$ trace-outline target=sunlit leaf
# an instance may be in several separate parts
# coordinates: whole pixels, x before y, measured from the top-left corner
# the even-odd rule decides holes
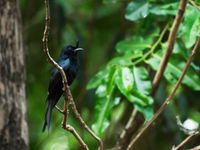
[[[149,8],[149,12],[156,15],[171,15],[175,16],[177,12],[179,4],[179,2],[173,2],[175,3],[163,4],[159,4],[161,5],[155,4],[151,4]]]
[[[180,27],[180,30],[178,36],[181,38],[183,38],[186,48],[190,48],[194,45],[196,40],[199,33],[200,27],[200,11],[198,10],[194,7],[190,5],[189,6],[186,10],[185,15],[184,13],[184,18],[183,22]]]
[[[133,103],[136,103],[140,105],[145,106],[148,104],[148,98],[136,91],[131,90],[133,85],[134,80],[132,70],[131,72],[129,68],[122,68],[118,69],[117,77],[116,78],[116,82],[117,86],[120,91],[127,99]],[[130,78],[130,79],[125,76],[126,75],[128,74],[128,76],[133,76],[131,77]]]
[[[134,51],[132,53],[135,55],[140,55],[144,53],[141,51],[147,48],[151,48],[152,44],[153,38],[159,35],[158,32],[159,34],[159,29],[157,28],[154,29],[153,28],[149,35],[147,35],[143,37],[138,35],[139,36],[135,35],[137,36],[133,36],[129,39],[126,39],[122,41],[118,42],[116,46],[117,52],[122,53],[130,51]]]
[[[108,68],[104,68],[104,69],[100,71],[91,79],[90,80],[88,84],[87,83],[87,87],[88,91],[90,89],[96,88],[100,85],[104,78],[106,78],[106,77],[108,74]]]
[[[134,21],[144,18],[148,15],[148,1],[146,0],[135,0],[131,2],[130,2],[127,7],[126,9],[126,13],[125,18],[129,20]]]
[[[149,75],[147,71],[144,67],[134,67],[133,70],[134,70],[133,73],[134,71],[135,83],[136,83],[135,88],[141,93],[145,95],[150,95],[151,93],[151,91],[152,87],[151,82],[149,78]]]
[[[115,85],[115,81],[116,71],[116,67],[111,67],[110,71],[109,72],[108,79],[107,77],[107,82],[106,95],[109,96],[110,96]]]
[[[106,88],[101,88],[97,94],[98,94],[98,98],[97,103],[95,106],[96,120],[94,124],[92,126],[93,131],[98,135],[101,136],[102,134],[109,125],[110,123],[110,112],[113,106],[118,105],[119,101],[119,98],[115,99],[111,96],[107,96],[105,95],[106,91]],[[116,90],[113,90],[115,91],[111,94],[114,95],[115,95]],[[106,85],[103,85],[103,87],[106,87]]]
[[[164,76],[170,83],[175,84],[178,79],[180,76],[186,64],[185,60],[182,59],[178,56],[174,54],[174,55],[171,56],[166,69],[164,73]],[[195,90],[200,90],[200,79],[198,75],[196,73],[192,68],[188,68],[188,70],[183,79],[182,83],[187,85]],[[161,51],[155,53],[152,58],[151,58],[146,62],[155,70],[159,69],[158,68],[163,55]]]
[[[137,54],[141,54],[142,53],[141,49],[142,50],[146,48],[151,48],[151,42],[150,40],[146,40],[139,36],[133,36],[132,38],[128,39],[125,40],[118,43],[117,42],[116,48],[119,53],[122,53],[128,51],[134,51],[136,55]]]
[[[120,80],[121,82],[120,86],[121,86],[128,92],[132,90],[134,81],[133,77],[133,73],[132,72],[128,67],[123,67],[125,68],[120,68],[118,71],[118,76],[116,80]]]
[[[134,104],[135,108],[143,114],[146,121],[148,121],[152,119],[154,115],[153,109],[153,105],[145,106],[143,106],[135,104],[135,106]]]

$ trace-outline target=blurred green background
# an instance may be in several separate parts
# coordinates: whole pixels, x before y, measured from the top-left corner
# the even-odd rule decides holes
[[[50,0],[51,23],[50,28],[49,42],[48,43],[51,56],[57,60],[63,47],[69,44],[75,45],[76,41],[80,40],[80,46],[84,48],[84,52],[79,54],[80,65],[80,69],[77,77],[70,88],[80,113],[85,121],[90,126],[94,125],[94,129],[97,134],[102,137],[106,148],[110,148],[114,146],[132,111],[133,105],[131,100],[127,101],[126,93],[118,86],[116,98],[120,97],[120,102],[113,104],[109,104],[111,108],[105,108],[109,111],[102,115],[105,119],[101,125],[97,124],[100,113],[98,107],[99,106],[101,112],[101,104],[97,101],[101,101],[102,97],[98,98],[98,92],[94,90],[104,85],[104,78],[98,77],[98,79],[92,78],[98,82],[92,85],[96,81],[90,81],[92,77],[106,66],[108,68],[104,73],[105,78],[110,79],[112,67],[115,66],[123,70],[124,65],[129,65],[127,62],[135,63],[133,59],[139,58],[151,49],[151,45],[155,43],[168,22],[171,26],[179,4],[177,0],[132,0]],[[51,129],[49,134],[41,132],[46,106],[46,99],[49,79],[52,67],[47,61],[43,51],[42,40],[44,29],[45,8],[43,1],[36,0],[32,1],[28,0],[21,0],[21,9],[23,21],[23,32],[25,45],[27,68],[27,87],[28,109],[29,132],[30,146],[30,150],[76,150],[81,148],[78,143],[71,133],[64,131],[61,127],[62,115],[54,109],[51,121]],[[189,118],[200,123],[200,67],[200,52],[198,51],[192,64],[191,72],[187,76],[191,79],[186,81],[179,89],[174,99],[150,130],[149,129],[136,145],[136,149],[141,150],[161,150],[169,149],[174,145],[178,145],[187,135],[180,128],[177,124],[176,116],[179,115],[181,122]],[[183,67],[191,51],[196,39],[200,26],[200,12],[188,2],[188,7],[182,24],[178,32],[177,40],[173,54],[172,63],[180,57],[181,62],[180,66]],[[155,107],[159,106],[169,94],[178,77],[176,76],[177,72],[169,69],[163,80],[155,98]],[[82,127],[71,111],[67,122],[73,126],[92,150],[96,149],[97,143]],[[148,78],[148,82],[152,81],[156,68],[155,60],[151,59],[144,59],[133,67],[137,68],[142,67],[146,69],[144,72]],[[145,114],[145,119],[148,120],[153,116],[153,105],[151,101],[151,96],[147,96],[147,104],[143,108],[141,103],[138,103],[139,111]],[[164,51],[166,44],[170,28],[169,27],[155,51]],[[195,138],[185,146],[186,148],[200,144],[199,138]],[[138,42],[139,43],[150,44],[150,47],[143,46],[142,48],[138,48],[133,45]],[[115,84],[106,80],[106,81],[114,90]],[[59,102],[58,106],[62,108],[63,102],[63,97]],[[108,62],[115,59],[112,58],[120,58],[112,62],[110,67]],[[86,88],[89,81],[91,82],[87,90]],[[195,4],[200,4],[196,0]]]

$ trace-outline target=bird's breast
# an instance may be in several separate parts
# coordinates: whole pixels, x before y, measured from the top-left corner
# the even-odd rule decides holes
[[[78,71],[78,65],[74,64],[71,64],[69,68],[65,71],[67,77],[68,83],[68,85],[71,85],[76,76],[76,75]]]

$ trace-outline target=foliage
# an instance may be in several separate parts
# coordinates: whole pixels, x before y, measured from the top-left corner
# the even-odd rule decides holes
[[[154,46],[153,42],[158,38],[158,30],[154,31],[154,32],[147,36],[141,35],[140,33],[143,32],[147,35],[149,31],[146,29],[141,28],[137,35],[132,36],[132,37],[119,42],[116,45],[116,49],[118,53],[122,53],[122,56],[116,58],[112,58],[106,66],[107,69],[99,72],[93,79],[91,79],[86,89],[98,88],[96,94],[99,95],[98,90],[103,84],[104,86],[104,88],[109,90],[104,98],[104,104],[111,105],[106,107],[109,112],[114,105],[110,104],[111,99],[110,98],[112,94],[111,89],[117,85],[119,92],[123,94],[130,102],[134,104],[136,109],[144,114],[146,120],[150,120],[153,116],[153,99],[151,96],[151,89],[152,87],[150,78],[146,68],[143,67],[142,62],[147,63],[153,70],[157,70],[163,55],[165,48],[166,47],[162,45],[168,41],[166,39],[159,43],[163,48],[161,49],[156,48],[156,53],[150,49]],[[175,15],[177,11],[179,3],[175,2],[171,2],[163,4],[157,4],[155,0],[154,2],[145,0],[139,1],[139,0],[129,2],[126,11],[125,18],[132,21],[138,21],[146,23],[151,14],[157,15],[159,21],[164,15],[167,21],[163,20],[157,24],[164,22],[163,21],[167,22],[170,15]],[[184,20],[179,30],[178,39],[180,41],[184,41],[184,46],[181,47],[189,50],[193,46],[196,40],[199,29],[200,18],[199,17],[200,14],[197,9],[190,5],[189,6],[185,15]],[[185,60],[178,55],[186,56],[183,50],[179,50],[179,54],[173,54],[168,65],[166,70],[164,76],[169,83],[175,84],[183,69],[186,63],[187,55]],[[194,68],[190,68],[187,73],[182,83],[185,84],[194,90],[200,90],[200,79]],[[106,125],[103,123],[99,126],[102,130],[101,135],[108,125],[109,119],[109,115],[104,115],[105,119],[100,119],[104,122],[105,121]],[[103,112],[101,108],[96,110],[97,115],[96,120]],[[102,108],[102,104],[97,103],[96,107]],[[101,96],[101,100],[97,95],[97,101],[103,101]],[[100,95],[104,95],[102,92],[107,92],[102,90]],[[144,57],[146,53],[149,57]],[[151,28],[156,29],[155,25]],[[103,73],[103,76],[99,76],[99,75]],[[104,76],[105,80],[101,80]],[[195,16],[190,14],[197,14]],[[108,83],[104,85],[104,82]],[[147,18],[144,20],[140,19]],[[100,134],[98,131],[97,134]],[[95,131],[99,129],[95,129]],[[113,99],[114,102],[114,96]]]
[[[162,103],[177,80],[195,43],[200,26],[200,13],[194,6],[189,3],[182,22],[179,29],[172,56],[164,74],[164,79],[154,99],[151,95],[152,87],[152,80],[165,50],[167,43],[167,38],[175,16],[177,12],[180,1],[176,0],[104,0],[100,1],[86,0],[59,0],[55,1],[50,1],[51,15],[51,25],[49,41],[50,53],[56,61],[62,47],[69,44],[75,44],[76,40],[80,39],[80,44],[86,51],[80,55],[80,70],[79,75],[71,87],[72,92],[78,108],[87,124],[92,127],[93,131],[106,140],[106,147],[112,147],[116,141],[116,136],[125,125],[133,108],[135,108],[143,114],[146,120],[150,120],[154,115],[153,106]],[[45,11],[43,3],[38,0],[34,1],[22,0],[21,2],[25,44],[27,48],[27,87],[29,128],[30,134],[30,148],[43,150],[50,149],[71,149],[77,150],[79,145],[75,138],[69,133],[61,129],[61,124],[62,116],[54,110],[51,122],[52,123],[49,135],[41,133],[45,108],[45,102],[50,71],[52,67],[47,62],[42,50],[42,44],[41,40],[44,28],[44,21]],[[151,133],[159,144],[156,144],[144,137],[142,144],[148,142],[152,144],[143,144],[139,145],[140,149],[151,149],[151,147],[145,147],[145,145],[150,145],[158,147],[158,149],[169,149],[183,139],[184,134],[177,129],[174,115],[180,115],[181,119],[191,118],[199,122],[199,101],[200,79],[199,58],[200,54],[198,53],[187,73],[175,98],[177,101],[171,104],[163,115],[160,123],[164,127],[155,130]],[[88,145],[90,149],[95,149],[97,145],[96,141],[80,126],[74,116],[70,115],[68,121],[80,134]],[[171,140],[165,139],[169,136],[175,137]],[[58,105],[62,107],[62,99]],[[194,2],[198,5],[198,0]],[[88,90],[85,89],[86,85]]]

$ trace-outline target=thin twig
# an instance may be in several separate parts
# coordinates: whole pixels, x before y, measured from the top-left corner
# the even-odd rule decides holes
[[[94,134],[84,121],[81,117],[80,114],[77,109],[74,101],[73,98],[70,98],[70,104],[75,115],[82,125],[91,135],[92,136],[98,141],[99,145],[99,150],[103,150],[103,143],[99,137]]]
[[[192,148],[188,149],[189,150],[200,150],[200,145],[198,146],[196,146]]]
[[[191,138],[200,133],[197,131],[195,132],[194,132],[190,135],[183,141],[177,146],[174,148],[171,149],[173,150],[178,150],[190,140],[191,140]]]
[[[181,0],[179,7],[179,9],[173,24],[172,27],[172,29],[169,35],[168,39],[168,43],[164,54],[161,62],[159,66],[159,67],[158,71],[157,71],[153,81],[153,86],[152,90],[153,88],[152,95],[154,96],[158,88],[162,78],[164,72],[167,64],[171,55],[171,54],[173,50],[174,45],[176,38],[176,34],[177,32],[183,17],[183,15],[185,11],[187,3],[187,0]]]
[[[141,115],[142,114],[135,109],[132,112],[131,116],[130,116],[125,128],[122,132],[118,141],[116,145],[112,150],[121,150],[126,149],[131,140],[132,137],[138,130],[143,124],[145,120],[144,119]],[[167,24],[160,34],[160,35],[156,42],[154,43],[153,44],[150,50],[140,59],[133,64],[135,64],[139,63],[151,54],[152,54],[157,47],[161,42],[166,32],[169,27],[169,23],[167,23]]]
[[[127,124],[126,125],[120,136],[118,141],[116,145],[112,150],[122,150],[126,149],[131,140],[132,137],[138,130],[142,125],[144,123],[144,119],[143,115],[134,108],[130,117]]]
[[[67,83],[67,79],[64,71],[63,68],[58,65],[53,59],[50,55],[49,53],[48,46],[48,37],[49,33],[50,19],[49,5],[49,1],[47,0],[45,0],[46,15],[45,20],[45,29],[43,39],[43,45],[44,51],[49,62],[57,68],[60,73],[62,77],[62,79],[64,90],[64,99],[65,97],[64,106],[64,111],[60,113],[64,114],[62,123],[62,127],[66,130],[70,131],[76,138],[81,146],[87,150],[88,150],[87,146],[78,134],[71,126],[67,125],[66,124],[67,117],[68,113],[68,99],[72,97],[70,90]]]
[[[69,125],[67,125],[63,128],[66,130],[72,133],[74,136],[79,142],[80,144],[81,142],[81,146],[84,148],[82,149],[89,150],[88,146],[86,145],[79,135],[73,127]]]
[[[176,91],[181,83],[182,80],[186,73],[187,69],[188,69],[193,58],[197,50],[200,40],[200,35],[199,35],[195,45],[189,58],[184,69],[175,86],[173,90],[169,96],[165,101],[161,107],[159,109],[154,116],[144,127],[136,136],[133,140],[129,145],[127,150],[131,150],[133,147],[133,146],[136,142],[141,136],[150,126],[158,117],[163,111],[165,108],[170,102]]]
[[[190,3],[200,11],[200,6],[197,5],[197,3],[196,5],[194,1],[190,0],[189,1]]]
[[[64,111],[62,110],[57,106],[55,106],[55,109],[61,113],[64,114]]]

